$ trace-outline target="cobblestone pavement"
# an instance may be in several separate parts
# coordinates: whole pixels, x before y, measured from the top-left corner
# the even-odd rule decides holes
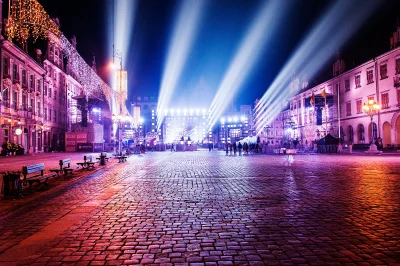
[[[0,265],[118,265],[122,264],[193,265],[296,265],[307,264],[400,265],[400,157],[335,155],[300,155],[288,156],[272,155],[237,157],[225,156],[223,152],[201,152],[155,153],[130,157],[127,163],[115,164],[109,167],[56,186],[31,198],[19,200],[24,207],[7,206],[8,213],[0,217]]]

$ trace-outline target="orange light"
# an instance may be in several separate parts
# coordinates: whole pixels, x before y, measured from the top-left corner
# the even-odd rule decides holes
[[[373,99],[369,99],[368,102],[369,105],[373,105],[374,104],[374,100]]]

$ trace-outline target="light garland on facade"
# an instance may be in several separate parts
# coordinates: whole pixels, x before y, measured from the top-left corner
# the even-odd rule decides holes
[[[35,42],[39,37],[44,39],[48,39],[48,33],[51,32],[58,37],[62,34],[61,33],[57,25],[49,16],[41,5],[35,0],[12,0],[12,3],[10,7],[10,13],[6,27],[7,35],[10,40],[15,39],[21,43],[25,43],[31,35]]]
[[[63,52],[64,55],[67,59],[68,65],[68,69],[75,77],[79,83],[83,86],[87,96],[98,97],[102,97],[101,93],[103,94],[111,109],[112,104],[112,100],[116,99],[117,104],[121,102],[122,93],[118,93],[106,84],[97,74],[85,61],[79,54],[75,48],[64,35],[61,35],[60,39]],[[123,113],[128,113],[127,109],[125,105],[122,106]]]

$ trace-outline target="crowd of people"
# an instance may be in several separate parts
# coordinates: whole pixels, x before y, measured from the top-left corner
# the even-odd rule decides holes
[[[253,143],[247,144],[249,143],[245,142],[243,144],[241,142],[235,143],[237,142],[232,143],[226,143],[225,146],[226,155],[232,155],[236,156],[238,152],[239,156],[243,155],[247,155],[250,153],[259,153],[263,152],[263,146],[258,143]]]

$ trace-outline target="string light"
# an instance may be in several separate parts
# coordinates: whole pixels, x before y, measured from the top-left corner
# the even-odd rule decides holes
[[[60,41],[64,57],[66,57],[68,62],[67,69],[84,88],[87,97],[103,98],[107,101],[110,108],[114,99],[117,104],[126,98],[126,92],[119,93],[108,86],[86,62],[79,54],[75,48],[61,32],[55,22],[49,16],[41,5],[35,0],[13,0],[10,8],[10,12],[7,24],[7,37],[11,40],[15,39],[21,43],[25,43],[31,35],[35,42],[39,37],[43,39],[49,39],[49,34],[54,34]],[[123,104],[122,109],[123,113],[128,113],[127,108]]]
[[[61,34],[57,24],[52,20],[41,5],[35,0],[13,0],[10,9],[10,13],[7,24],[6,28],[7,32],[7,36],[10,40],[15,39],[21,43],[25,43],[31,35],[33,39],[35,41],[40,37],[47,40],[49,32],[50,32],[59,37]]]

